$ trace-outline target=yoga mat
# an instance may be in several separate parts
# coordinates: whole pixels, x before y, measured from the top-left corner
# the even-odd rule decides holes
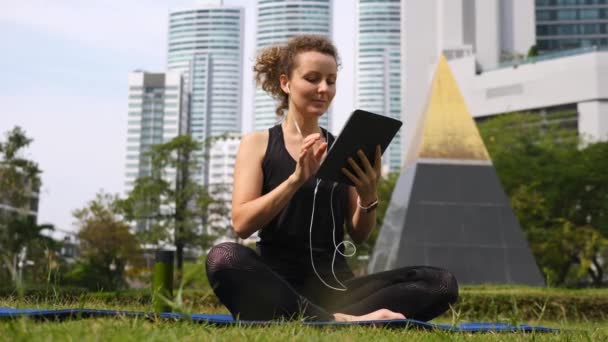
[[[219,326],[255,326],[289,324],[294,322],[282,321],[238,321],[233,319],[231,315],[225,314],[193,314],[189,315],[165,312],[157,315],[149,312],[142,312],[88,309],[24,309],[0,308],[0,319],[14,319],[22,317],[28,317],[32,319],[54,321],[83,318],[98,317],[111,317],[115,316],[153,318],[158,317],[169,320],[188,320],[199,323],[204,323]],[[438,330],[456,332],[468,332],[472,333],[483,332],[557,332],[561,330],[547,327],[526,325],[514,325],[507,323],[496,323],[478,322],[462,323],[454,326],[447,324],[434,324],[410,319],[400,320],[366,321],[356,322],[301,322],[302,325],[308,326],[325,327],[348,326],[356,325],[361,326],[380,326],[390,328],[420,329],[427,330]]]

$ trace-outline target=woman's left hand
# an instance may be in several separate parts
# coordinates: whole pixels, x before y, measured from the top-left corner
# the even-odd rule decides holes
[[[364,152],[360,149],[357,153],[360,161],[359,165],[352,157],[348,159],[348,161],[354,171],[354,174],[346,168],[342,168],[342,172],[353,182],[360,200],[361,204],[365,206],[377,200],[378,199],[377,190],[378,184],[381,177],[381,150],[379,145],[377,145],[375,157],[374,166],[371,165]]]

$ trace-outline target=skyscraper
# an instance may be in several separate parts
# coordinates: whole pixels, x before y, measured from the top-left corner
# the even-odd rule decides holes
[[[243,47],[244,8],[223,6],[222,0],[199,1],[200,5],[193,8],[171,10],[169,16],[168,69],[182,72],[190,95],[190,109],[189,130],[195,140],[203,142],[208,138],[226,133],[241,133],[241,126]],[[205,162],[203,150],[197,157],[199,164],[203,165],[200,173],[193,175],[200,184],[207,184],[209,171]]]
[[[128,121],[125,192],[130,192],[133,188],[135,180],[139,177],[151,176],[151,160],[146,155],[152,145],[166,142],[183,133],[187,130],[187,96],[184,90],[184,85],[182,77],[179,72],[155,73],[150,73],[143,71],[135,71],[129,74],[128,82],[129,86]],[[168,181],[175,182],[175,170],[167,170]]]
[[[400,0],[386,0],[382,1],[366,0],[358,0],[357,7],[356,55],[355,90],[355,107],[401,120],[401,82],[400,78],[401,60],[400,42],[401,38],[400,15]],[[387,150],[383,159],[385,168],[389,171],[397,171],[401,169],[402,158],[401,135],[399,132]]]
[[[332,0],[257,0],[257,16],[256,49],[258,51],[267,46],[284,43],[293,36],[301,34],[316,34],[331,37]],[[255,109],[253,126],[255,130],[265,130],[277,123],[277,117],[275,112],[276,102],[261,89],[255,89]],[[330,110],[319,121],[320,126],[329,127],[331,123]]]
[[[536,18],[537,48],[540,53],[563,50],[594,46],[608,46],[608,0],[535,0]]]

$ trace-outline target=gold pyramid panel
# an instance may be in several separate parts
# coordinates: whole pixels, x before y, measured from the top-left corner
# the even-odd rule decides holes
[[[466,105],[446,58],[442,54],[436,69],[426,110],[422,118],[424,122],[418,134],[422,133],[417,158],[431,158],[490,161],[489,155],[481,138],[476,125]]]

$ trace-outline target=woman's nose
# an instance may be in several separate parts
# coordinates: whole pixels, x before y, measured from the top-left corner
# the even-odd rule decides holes
[[[321,81],[319,84],[318,91],[321,92],[327,92],[329,86],[327,82],[328,81]]]

